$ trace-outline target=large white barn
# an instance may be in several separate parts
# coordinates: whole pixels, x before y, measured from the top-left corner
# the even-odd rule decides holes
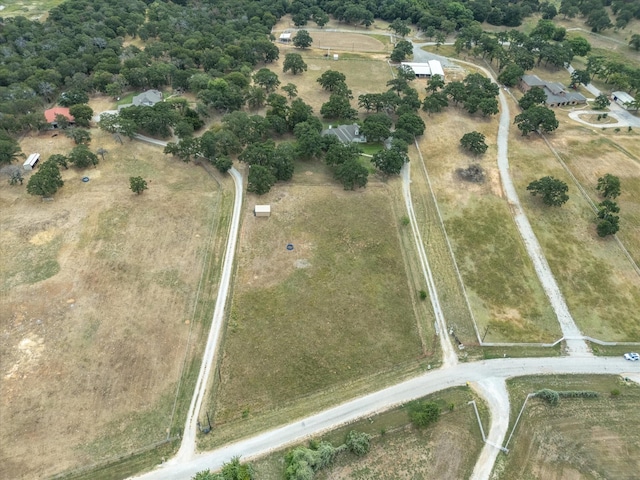
[[[417,78],[429,78],[434,75],[440,75],[444,80],[444,71],[441,62],[437,60],[430,60],[425,63],[403,62],[400,65],[409,67],[413,70]]]

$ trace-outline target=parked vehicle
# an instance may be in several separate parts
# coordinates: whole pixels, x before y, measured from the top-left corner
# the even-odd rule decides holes
[[[625,360],[636,361],[640,360],[640,354],[633,352],[629,352],[631,353],[625,353],[624,355]]]

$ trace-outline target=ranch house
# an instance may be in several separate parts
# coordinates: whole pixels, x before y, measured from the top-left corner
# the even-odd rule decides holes
[[[335,127],[331,126],[320,133],[323,135],[333,135],[337,137],[343,144],[354,143],[366,143],[366,137],[362,134],[361,134],[359,125],[354,123],[350,125],[340,125]]]
[[[46,121],[53,130],[59,128],[57,119],[57,115],[61,115],[65,117],[68,121],[70,125],[74,124],[75,120],[73,116],[69,112],[69,108],[58,107],[45,110],[44,114]]]
[[[579,93],[574,91],[567,90],[563,84],[558,82],[548,82],[539,78],[537,75],[523,75],[519,83],[520,90],[525,93],[535,86],[542,88],[546,95],[546,106],[551,107],[582,104],[586,104],[586,97]]]

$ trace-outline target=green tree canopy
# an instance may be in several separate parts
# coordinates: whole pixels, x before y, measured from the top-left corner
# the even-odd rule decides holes
[[[544,204],[550,206],[561,206],[570,198],[567,194],[568,190],[568,185],[564,182],[551,176],[546,176],[532,182],[527,186],[527,190],[530,191],[533,196],[540,195],[542,198]]]
[[[89,150],[88,146],[81,144],[73,148],[68,157],[69,162],[73,164],[77,168],[86,168],[90,166],[94,166],[98,164],[98,157],[94,153]]]
[[[396,149],[383,149],[373,155],[372,162],[380,171],[388,175],[396,175],[400,174],[402,168],[405,163],[408,162],[408,158],[404,152]]]
[[[602,196],[608,199],[613,199],[619,196],[621,192],[621,185],[619,177],[608,173],[599,178],[596,189],[600,192]]]
[[[515,122],[524,137],[531,132],[536,131],[539,129],[545,132],[550,132],[556,129],[559,125],[554,112],[545,106],[538,105],[534,105],[515,117]]]
[[[290,53],[285,55],[285,59],[283,65],[283,72],[290,72],[294,75],[298,75],[297,74],[307,70],[307,65],[299,54],[294,53]]]
[[[545,104],[546,100],[546,94],[542,88],[534,86],[524,94],[524,95],[518,102],[520,107],[524,110],[526,110],[535,105],[541,105]]]
[[[276,177],[272,172],[271,168],[256,164],[251,166],[249,171],[247,191],[262,195],[268,192],[276,181]]]
[[[324,89],[331,92],[337,87],[342,84],[346,84],[346,77],[343,73],[333,70],[327,70],[316,80]]]
[[[488,147],[485,142],[485,137],[482,133],[475,131],[464,134],[461,138],[460,141],[461,146],[475,155],[480,155],[485,153]]]
[[[144,180],[141,176],[137,176],[135,177],[131,177],[129,178],[130,188],[133,192],[139,195],[140,194],[145,190],[148,188],[146,180]]]
[[[408,408],[408,413],[410,421],[419,428],[424,428],[438,421],[440,414],[440,408],[437,403],[417,400],[409,403]]]
[[[12,163],[15,159],[24,158],[24,155],[18,142],[14,139],[3,132],[0,132],[0,165]]]
[[[292,40],[295,47],[305,49],[310,47],[313,42],[313,40],[307,30],[299,30]]]
[[[366,138],[368,142],[383,142],[392,135],[390,129],[392,125],[392,120],[388,115],[381,113],[376,113],[366,117],[361,128],[361,132]]]
[[[56,193],[58,189],[64,185],[57,163],[48,160],[40,165],[37,172],[30,177],[26,189],[29,194],[34,195],[39,195],[43,197],[50,197]]]
[[[69,110],[70,114],[74,117],[76,125],[82,127],[89,127],[89,125],[93,115],[93,110],[89,105],[83,104],[78,104],[70,107]]]
[[[266,68],[260,68],[253,76],[253,81],[258,85],[264,89],[267,93],[271,93],[275,91],[278,87],[280,83],[278,76],[276,73]]]

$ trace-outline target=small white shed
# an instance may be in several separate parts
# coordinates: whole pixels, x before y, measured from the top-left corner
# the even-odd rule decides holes
[[[616,91],[612,93],[612,97],[615,102],[624,108],[628,110],[633,110],[636,108],[631,107],[635,100],[631,95],[626,92],[622,91]]]
[[[288,43],[292,40],[292,36],[291,32],[285,32],[279,35],[279,41],[283,43]]]
[[[270,205],[255,205],[254,210],[254,216],[259,217],[270,217],[271,209],[270,210]]]
[[[40,154],[38,153],[32,153],[28,157],[23,164],[23,169],[26,171],[31,171],[40,159]]]

